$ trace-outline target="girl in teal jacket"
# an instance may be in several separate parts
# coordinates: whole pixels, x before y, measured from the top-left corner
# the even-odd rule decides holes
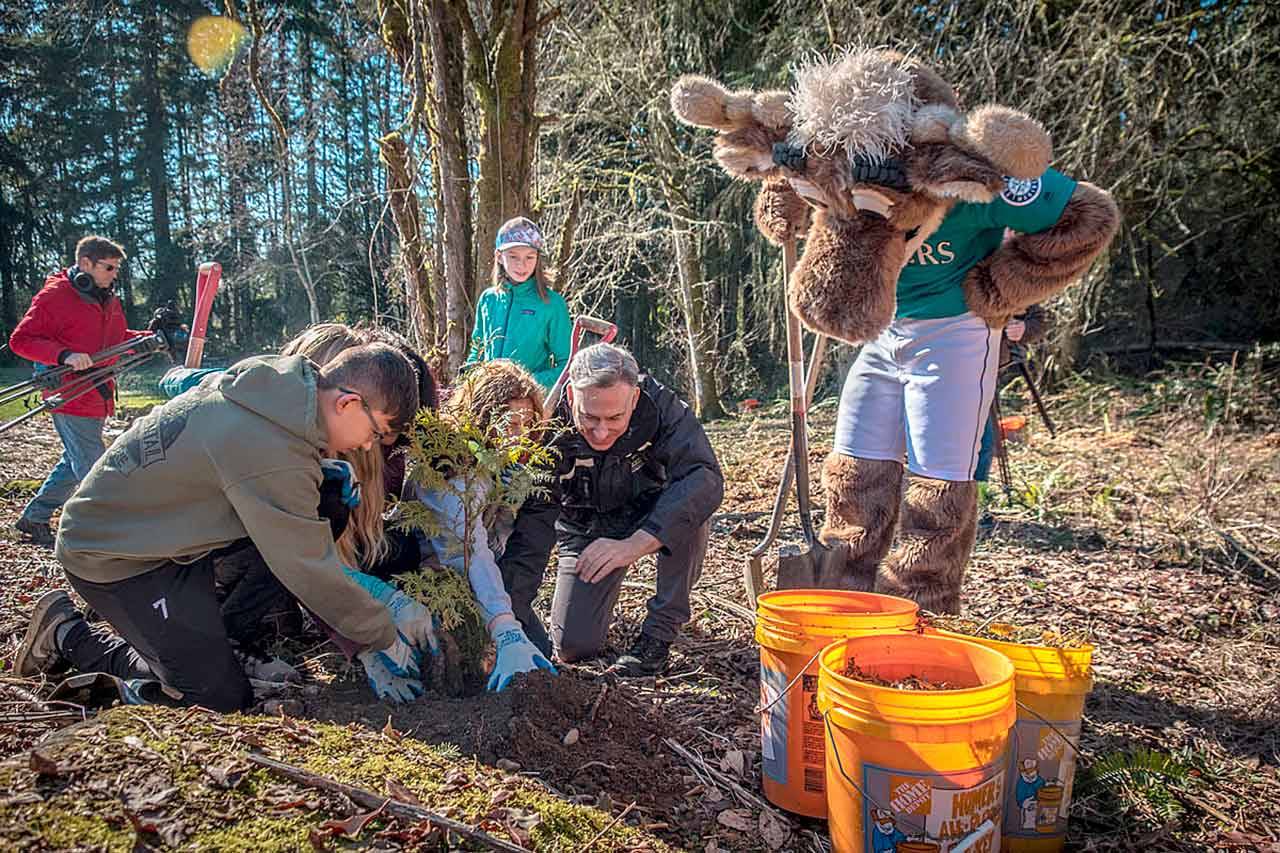
[[[483,292],[478,303],[469,354],[464,367],[499,358],[510,359],[528,370],[545,390],[552,388],[567,363],[570,347],[571,323],[565,298],[548,287],[540,256],[544,244],[542,233],[528,218],[518,217],[507,222],[499,229],[495,243],[493,286]]]

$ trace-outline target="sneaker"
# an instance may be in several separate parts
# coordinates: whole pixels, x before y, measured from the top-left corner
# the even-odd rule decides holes
[[[614,673],[624,677],[639,677],[659,675],[665,671],[668,663],[670,642],[657,639],[645,633],[641,633],[627,652],[619,657],[611,668]]]
[[[278,657],[270,655],[258,647],[251,645],[242,646],[233,644],[233,651],[250,681],[257,681],[280,684],[288,682],[298,682],[302,680],[300,673],[292,666]]]
[[[55,590],[46,593],[38,600],[25,636],[16,653],[13,670],[21,677],[29,678],[54,671],[66,662],[57,646],[57,629],[65,623],[83,617],[75,607],[69,595],[63,590]]]
[[[28,536],[34,544],[44,547],[53,547],[55,543],[55,534],[48,523],[42,523],[23,517],[16,522],[15,527],[18,531]]]

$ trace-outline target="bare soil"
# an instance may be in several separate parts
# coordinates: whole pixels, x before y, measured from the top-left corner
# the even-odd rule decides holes
[[[964,617],[982,622],[1028,625],[1065,637],[1088,636],[1095,645],[1095,688],[1086,706],[1067,849],[1105,851],[1280,850],[1280,622],[1280,434],[1274,387],[1211,363],[1179,368],[1140,382],[1121,377],[1073,381],[1047,401],[1061,429],[1052,440],[1032,412],[1022,442],[1010,444],[1013,479],[1007,500],[998,482],[991,485],[976,549],[965,576]],[[353,737],[382,731],[389,717],[408,743],[454,747],[481,765],[500,766],[564,799],[603,805],[623,826],[648,827],[674,845],[693,850],[827,850],[825,824],[792,817],[765,804],[760,793],[758,650],[741,580],[745,557],[764,532],[788,438],[784,402],[707,427],[726,472],[727,497],[713,521],[710,551],[694,596],[693,619],[672,647],[672,667],[664,677],[617,683],[604,674],[607,663],[567,669],[558,679],[534,678],[501,695],[425,700],[405,708],[372,701],[360,671],[321,643],[292,651],[309,679],[295,701],[305,717],[348,724]],[[36,597],[64,581],[49,552],[20,541],[10,525],[61,449],[48,421],[35,421],[0,439],[0,655],[10,661]],[[41,738],[93,711],[60,705],[34,711],[53,686],[0,672],[0,754],[19,758]],[[623,589],[611,640],[623,649],[637,632],[655,579],[651,559],[634,568]],[[829,399],[814,407],[810,448],[816,507],[824,505],[818,471],[830,445],[836,406]],[[801,541],[792,506],[782,539],[794,545]],[[1020,410],[1018,387],[1005,396],[1005,413]],[[105,785],[125,768],[94,770]]]

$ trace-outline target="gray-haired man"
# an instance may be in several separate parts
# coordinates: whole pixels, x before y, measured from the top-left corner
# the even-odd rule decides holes
[[[654,675],[665,669],[670,643],[690,617],[689,592],[700,574],[708,540],[709,520],[723,498],[723,475],[707,437],[692,411],[675,394],[639,371],[635,360],[624,348],[601,343],[581,350],[569,365],[568,393],[555,414],[575,427],[555,440],[561,456],[548,498],[529,501],[522,507],[500,563],[512,604],[530,639],[549,653],[551,644],[566,663],[600,655],[626,570],[645,554],[657,553],[657,586],[639,636],[615,666],[622,675]],[[554,544],[558,544],[558,568],[552,610],[551,642],[531,607]]]

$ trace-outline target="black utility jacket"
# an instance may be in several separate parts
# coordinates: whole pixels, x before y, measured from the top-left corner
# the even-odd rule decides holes
[[[672,392],[646,375],[641,381],[641,394],[627,430],[608,451],[594,451],[577,431],[571,428],[553,443],[561,455],[550,485],[550,496],[528,499],[517,515],[514,529],[501,559],[504,579],[514,576],[541,578],[556,537],[625,538],[641,528],[656,537],[667,552],[681,549],[696,530],[710,518],[723,500],[724,482],[719,464],[703,429],[691,409]],[[571,423],[570,407],[565,399],[555,413],[564,423]]]

